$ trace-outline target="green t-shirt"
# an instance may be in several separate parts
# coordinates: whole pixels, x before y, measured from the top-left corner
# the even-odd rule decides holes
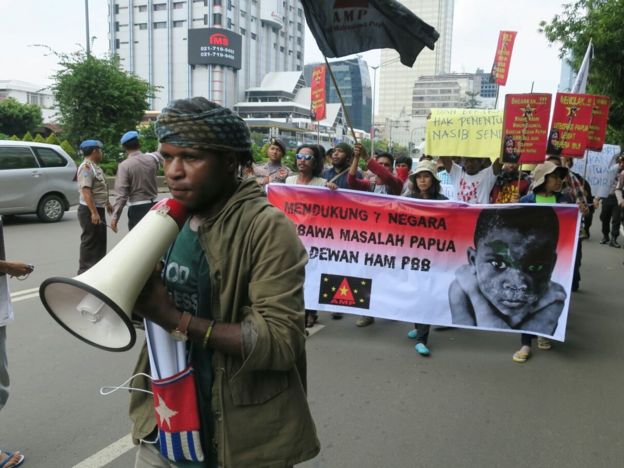
[[[536,194],[535,198],[536,202],[536,203],[555,204],[556,204],[556,197],[555,195],[547,196]]]
[[[187,221],[178,235],[167,259],[164,275],[165,284],[174,302],[179,309],[190,313],[195,316],[207,319],[211,318],[210,307],[210,287],[209,268],[204,254],[200,244],[197,232],[192,230]],[[199,408],[201,415],[205,456],[207,461],[202,464],[192,463],[176,463],[182,467],[216,467],[216,455],[213,451],[213,425],[211,411],[212,379],[212,370],[211,361],[213,352],[209,349],[202,349],[201,345],[188,341],[187,350],[190,354],[190,362],[195,371],[195,376]]]

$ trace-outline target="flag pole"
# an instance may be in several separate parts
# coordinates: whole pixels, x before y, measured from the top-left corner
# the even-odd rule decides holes
[[[350,116],[346,107],[342,96],[338,86],[334,75],[326,56],[323,56],[328,69],[331,79],[340,101],[343,111],[346,120],[355,142],[358,143],[357,138],[352,125],[351,121]]]

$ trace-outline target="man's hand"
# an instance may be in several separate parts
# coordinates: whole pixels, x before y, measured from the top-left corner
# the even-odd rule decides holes
[[[597,197],[595,197],[593,201],[594,208],[597,209],[599,208],[600,204],[600,199]]]
[[[581,212],[584,216],[588,214],[589,213],[589,209],[586,203],[582,202],[578,202],[578,205]]]
[[[0,272],[6,273],[10,276],[14,277],[18,277],[26,275],[32,272],[33,268],[29,265],[21,262],[0,261]]]
[[[98,225],[101,223],[101,219],[97,210],[92,212],[91,213],[91,220],[92,224]]]
[[[335,183],[331,182],[327,182],[325,186],[331,190],[337,190],[338,188],[338,187]]]
[[[111,221],[111,225],[110,226],[113,232],[116,233],[118,232],[118,220],[115,218],[114,217]]]
[[[354,157],[357,158],[361,158],[365,161],[368,161],[369,157],[368,153],[364,147],[361,143],[356,143],[354,146]]]
[[[105,208],[106,206],[106,210],[109,215],[112,215],[113,211],[113,207],[110,202],[107,202]]]
[[[161,278],[162,265],[160,261],[143,288],[137,300],[133,311],[143,317],[159,325],[168,331],[174,330],[179,322],[181,313],[173,303]]]

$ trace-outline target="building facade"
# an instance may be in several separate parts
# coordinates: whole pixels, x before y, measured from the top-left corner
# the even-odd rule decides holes
[[[435,45],[435,51],[424,48],[411,68],[400,63],[398,53],[389,49],[382,49],[379,72],[379,98],[378,113],[382,122],[386,118],[395,118],[403,114],[409,114],[413,87],[416,80],[422,75],[436,75],[450,72],[454,5],[454,0],[402,0],[401,3],[416,14],[421,19],[434,27],[441,34]]]
[[[122,67],[157,87],[156,95],[150,102],[151,109],[158,111],[173,99],[203,96],[229,108],[243,98],[245,90],[259,85],[262,78],[271,71],[302,70],[304,57],[304,15],[299,0],[109,0],[109,35],[111,52],[119,55]],[[219,29],[228,31],[219,34]]]
[[[35,84],[18,80],[0,80],[0,100],[9,98],[13,98],[17,101],[23,104],[31,104],[39,106],[42,112],[42,117],[44,122],[55,122],[57,110],[52,91],[48,88],[44,88]]]
[[[354,128],[360,129],[369,132],[371,127],[372,109],[372,90],[370,76],[366,61],[357,57],[350,59],[330,62],[331,67]],[[325,79],[326,91],[326,103],[341,103],[327,70]],[[304,75],[307,83],[311,83],[312,70],[321,63],[304,65]]]

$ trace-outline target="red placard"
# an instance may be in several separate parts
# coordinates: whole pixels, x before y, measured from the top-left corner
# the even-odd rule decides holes
[[[543,163],[545,158],[552,94],[509,94],[505,96],[504,128],[501,155],[503,162],[518,163]]]
[[[496,53],[492,70],[492,77],[496,83],[503,86],[506,84],[509,70],[513,47],[517,32],[513,31],[500,31]]]
[[[583,157],[585,151],[588,143],[589,129],[592,119],[592,114],[595,100],[593,95],[585,94],[557,93],[556,97],[552,123],[549,137],[548,154],[559,154],[562,156],[579,157]]]
[[[608,96],[594,95],[595,101],[592,114],[592,120],[590,125],[587,149],[594,151],[601,152],[605,141],[610,103],[610,99]]]
[[[326,65],[319,65],[313,69],[311,80],[311,116],[313,120],[320,121],[326,117],[326,93],[325,95],[326,83],[325,79],[326,73]]]

